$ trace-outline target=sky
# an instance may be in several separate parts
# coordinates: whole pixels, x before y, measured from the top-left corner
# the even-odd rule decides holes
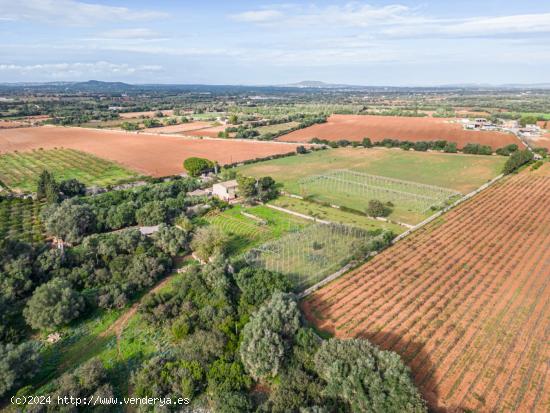
[[[274,85],[310,80],[359,85],[424,86],[454,84],[550,83],[550,0],[518,0],[333,1],[208,1],[187,1],[11,0],[0,0],[0,82],[84,81],[89,79],[135,83],[217,84]]]

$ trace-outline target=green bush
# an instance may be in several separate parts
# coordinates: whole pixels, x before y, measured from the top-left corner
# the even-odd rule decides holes
[[[325,390],[326,394],[347,403],[353,412],[391,413],[412,412],[423,413],[427,411],[426,406],[412,380],[409,369],[395,352],[382,351],[367,341],[358,339],[346,340],[331,339],[322,343],[315,357],[315,367],[317,372],[327,383]]]
[[[515,171],[522,166],[532,161],[535,155],[530,151],[526,149],[527,150],[513,152],[506,162],[503,169],[503,174],[509,174]]]
[[[188,172],[190,176],[197,177],[206,172],[210,171],[215,167],[215,163],[209,160],[204,158],[194,157],[190,157],[185,160],[183,164],[184,168]]]

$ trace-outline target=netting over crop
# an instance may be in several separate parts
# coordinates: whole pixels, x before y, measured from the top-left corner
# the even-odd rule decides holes
[[[364,230],[348,226],[332,224],[316,224],[288,234],[278,239],[266,243],[249,251],[246,255],[246,260],[249,264],[270,270],[280,272],[288,275],[299,290],[312,285],[339,269],[367,242],[373,238]]]
[[[328,202],[345,205],[347,200],[349,204],[359,200],[366,201],[373,199],[396,204],[404,204],[412,210],[423,212],[433,206],[441,205],[445,201],[451,197],[460,194],[455,191],[440,187],[368,174],[356,171],[341,169],[324,174],[310,176],[299,181],[301,194],[305,196],[312,195]]]

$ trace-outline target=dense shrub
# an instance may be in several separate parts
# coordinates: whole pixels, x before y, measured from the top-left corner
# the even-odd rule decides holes
[[[226,253],[228,247],[229,239],[225,233],[216,227],[209,226],[207,227],[202,227],[197,230],[193,236],[191,243],[191,248],[198,257],[204,261],[206,261],[211,257],[217,255],[222,255]]]
[[[204,173],[208,172],[214,168],[215,164],[214,162],[204,158],[192,157],[185,159],[183,165],[188,174],[193,177],[197,177]]]
[[[493,152],[491,147],[486,145],[474,144],[468,143],[463,147],[462,152],[466,154],[487,155],[491,155]]]
[[[499,147],[496,151],[496,154],[503,156],[508,156],[512,153],[517,151],[519,149],[517,144],[510,144],[500,148]]]
[[[378,200],[370,200],[366,211],[367,214],[372,217],[385,217],[391,214],[392,210],[391,207],[386,204],[385,204]]]
[[[327,382],[326,391],[328,395],[346,402],[353,412],[371,412],[375,413],[388,412],[427,412],[426,407],[412,381],[409,368],[404,365],[400,358],[396,353],[380,350],[365,340],[356,339],[352,340],[346,340],[330,339],[322,344],[315,357],[316,372]]]
[[[70,197],[84,195],[86,191],[86,186],[82,183],[75,179],[69,179],[67,180],[61,181],[59,185],[59,189],[65,196]]]
[[[8,392],[34,376],[39,369],[41,360],[39,354],[37,343],[29,341],[18,345],[10,344],[4,345],[0,343],[0,398]]]
[[[288,350],[291,346],[295,335],[300,326],[300,315],[297,304],[292,295],[280,293],[275,293],[270,300],[266,303],[252,316],[250,321],[243,330],[243,339],[240,346],[240,355],[246,370],[256,379],[274,378],[283,369]]]
[[[172,256],[185,252],[189,249],[188,240],[188,232],[175,226],[171,226],[161,223],[158,230],[152,237],[154,244],[164,252]]]
[[[32,296],[29,300],[24,310],[24,315],[27,322],[32,328],[39,330],[52,330],[58,327],[66,324],[82,315],[85,309],[85,302],[81,295],[73,289],[68,281],[60,279],[55,279],[42,285],[35,290]]]
[[[71,200],[66,200],[59,204],[52,204],[45,208],[42,215],[47,233],[70,243],[76,243],[81,242],[84,236],[95,231],[95,215],[92,210],[88,205],[78,203]]]
[[[252,307],[256,307],[264,303],[267,299],[271,297],[273,293],[278,291],[283,292],[289,292],[292,287],[290,280],[281,274],[261,269],[250,267],[246,267],[239,272],[235,277],[238,286],[241,291],[240,300],[240,306],[244,309]]]
[[[504,166],[503,171],[504,174],[509,174],[515,171],[522,166],[532,161],[534,157],[533,153],[527,149],[522,151],[517,151],[511,154],[507,160]]]

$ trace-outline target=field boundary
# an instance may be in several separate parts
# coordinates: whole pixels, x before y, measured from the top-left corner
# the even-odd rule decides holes
[[[413,227],[398,236],[392,240],[392,245],[426,225],[433,221],[445,213],[471,198],[494,184],[504,177],[504,174],[501,174],[494,178],[490,181],[484,184],[475,190],[467,194],[450,205],[439,211]]]
[[[309,295],[323,286],[331,282],[339,277],[356,266],[353,263],[349,263],[337,271],[327,277],[316,284],[308,288],[302,292],[297,295],[298,299],[301,299]]]
[[[404,238],[426,225],[430,223],[445,213],[466,201],[470,199],[474,196],[493,185],[504,177],[504,174],[500,174],[488,182],[456,201],[452,204],[434,214],[425,220],[396,237],[391,241],[391,245],[393,245]],[[302,292],[298,294],[298,298],[302,299],[316,291],[325,285],[333,281],[354,267],[351,263],[341,268],[341,269],[325,278]],[[378,253],[371,253],[368,258],[370,258]]]
[[[139,135],[154,136],[171,137],[175,139],[196,140],[231,141],[240,142],[275,143],[284,146],[296,146],[296,143],[292,142],[270,141],[264,141],[251,139],[233,138],[221,138],[213,137],[179,134],[175,134],[146,131],[128,131],[105,128],[92,128],[73,126],[45,125],[40,127],[70,129],[81,129],[94,131],[98,133],[107,131],[124,135]],[[302,146],[311,147],[317,147],[322,145],[306,143]]]
[[[385,222],[402,226],[410,229],[414,227],[414,225],[409,224],[402,222],[393,220],[383,217],[374,217],[366,216],[375,220]],[[321,203],[314,200],[310,200],[306,202],[311,202],[322,206],[326,206],[335,209],[342,209],[342,206],[338,205],[332,204],[325,205]],[[296,199],[305,200],[305,197],[299,195],[286,192],[282,191],[281,193],[286,196]],[[288,210],[284,210],[290,213],[294,213],[294,211]],[[305,219],[316,219],[319,221],[317,218],[311,217]],[[359,213],[358,212],[350,212],[353,213]],[[331,223],[330,220],[326,222]],[[351,211],[349,208],[346,210]]]
[[[321,224],[328,225],[333,224],[333,222],[316,218],[315,217],[300,213],[280,207],[268,204],[263,204],[266,206],[272,209],[299,217],[304,219],[313,221]]]

